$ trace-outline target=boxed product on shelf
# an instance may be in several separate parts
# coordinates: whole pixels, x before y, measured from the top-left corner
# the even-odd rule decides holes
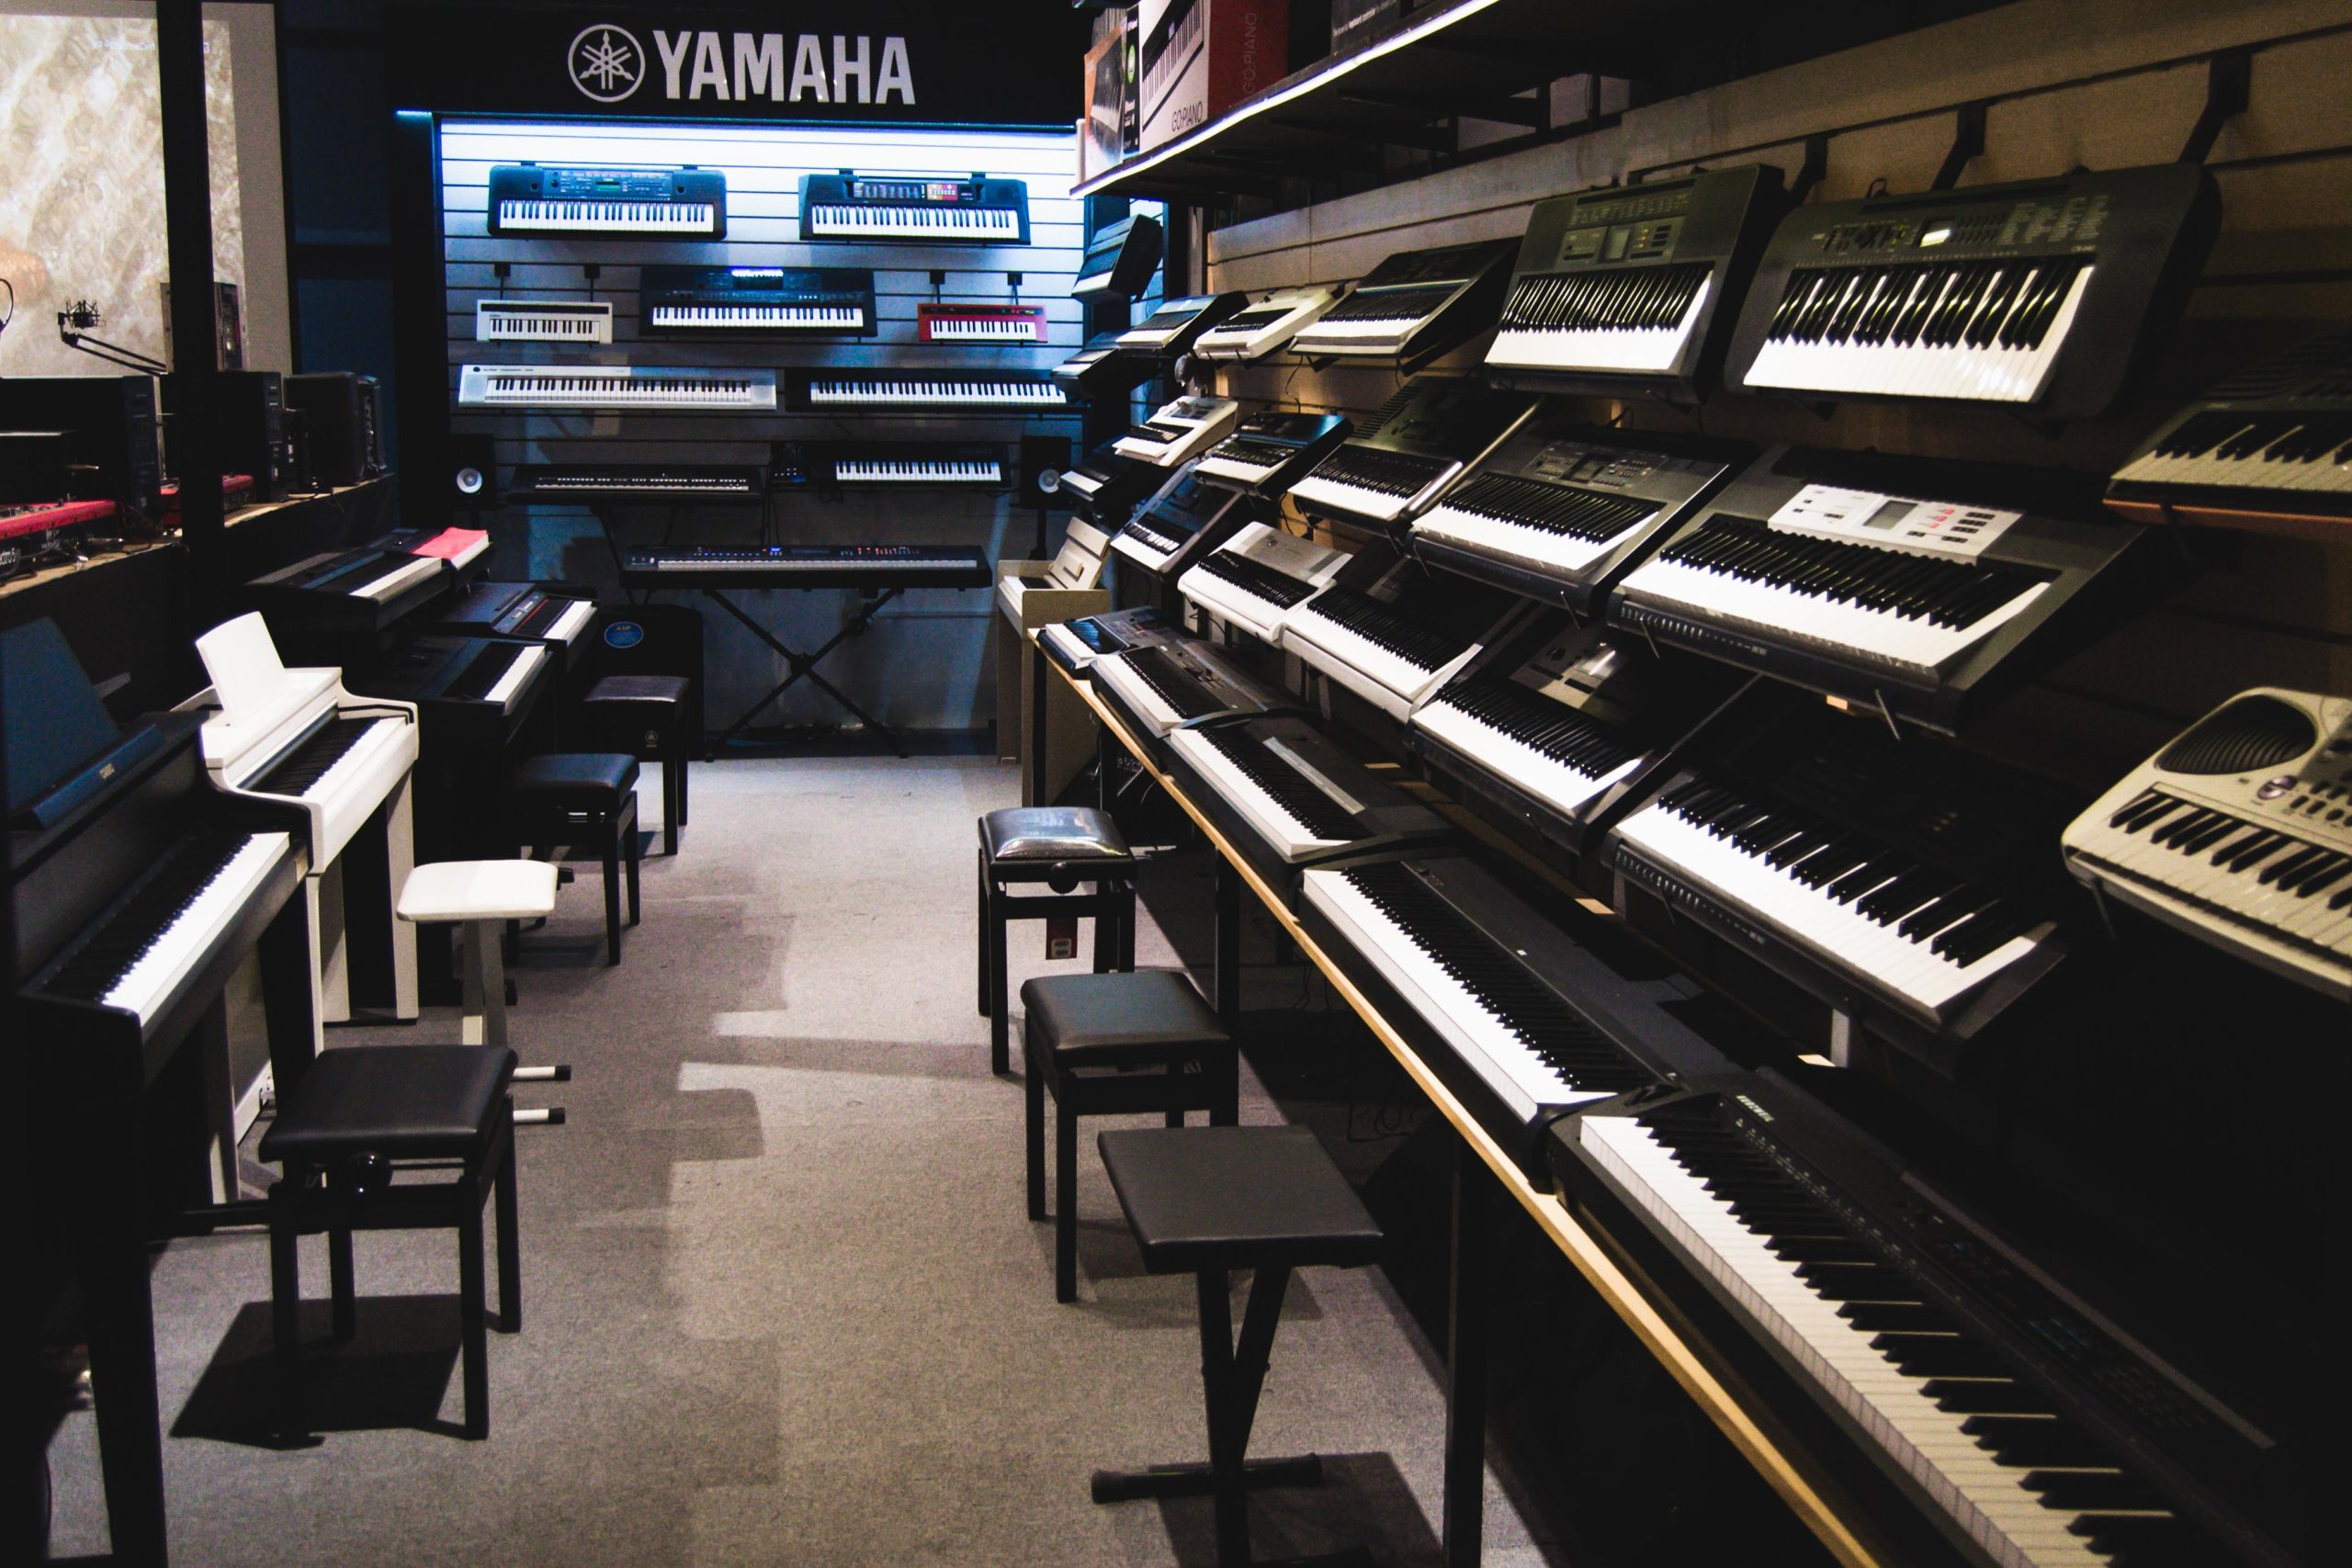
[[[1432,7],[1436,0],[1330,0],[1330,46],[1332,54],[1341,54],[1391,29],[1396,25]]]
[[[1289,66],[1289,0],[1144,0],[1136,11],[1139,150],[1146,152],[1193,130],[1283,77]]]
[[[1094,178],[1136,150],[1136,106],[1135,102],[1136,14],[1132,6],[1105,11],[1095,17],[1093,40],[1085,58],[1083,114],[1080,129],[1080,179]]]

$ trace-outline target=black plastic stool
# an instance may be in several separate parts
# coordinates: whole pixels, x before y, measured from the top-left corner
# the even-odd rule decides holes
[[[978,818],[978,1011],[991,1022],[991,1067],[1000,1077],[1009,1074],[1007,923],[1012,920],[1091,915],[1095,920],[1092,967],[1096,972],[1132,969],[1134,964],[1136,861],[1107,813],[1090,807],[1014,807],[989,812]],[[1054,896],[1012,896],[1010,885],[1041,883],[1054,890]],[[1095,890],[1082,895],[1073,891],[1083,881]]]
[[[1384,1234],[1308,1129],[1293,1127],[1114,1130],[1098,1134],[1099,1149],[1150,1273],[1196,1273],[1210,1461],[1127,1472],[1096,1472],[1091,1488],[1095,1502],[1209,1495],[1215,1499],[1217,1562],[1224,1568],[1250,1563],[1245,1492],[1255,1487],[1320,1483],[1319,1456],[1250,1461],[1244,1457],[1290,1272],[1302,1266],[1357,1267],[1376,1260]],[[1228,1276],[1237,1268],[1255,1270],[1238,1344],[1231,1331]],[[1295,1562],[1369,1563],[1361,1546]]]
[[[502,1046],[342,1046],[323,1053],[307,1068],[257,1147],[262,1159],[282,1164],[283,1175],[268,1192],[275,1362],[277,1370],[281,1437],[291,1442],[307,1436],[300,1396],[299,1237],[328,1234],[334,1337],[348,1340],[356,1327],[352,1236],[358,1230],[455,1228],[458,1237],[465,1437],[479,1439],[488,1433],[488,1383],[481,1212],[493,1188],[498,1205],[499,1329],[511,1334],[521,1328],[519,1247],[510,1089],[516,1055]],[[401,1179],[425,1169],[455,1169],[452,1180],[417,1182]]]
[[[701,739],[692,682],[684,676],[653,674],[609,675],[594,682],[581,702],[586,743],[631,753],[640,761],[658,761],[662,768],[664,854],[675,856],[681,829],[689,820],[688,773],[690,761]]]
[[[1028,1214],[1034,1222],[1045,1219],[1044,1105],[1048,1093],[1055,1103],[1056,1299],[1066,1303],[1076,1299],[1076,1125],[1080,1116],[1161,1111],[1169,1127],[1182,1127],[1187,1111],[1205,1111],[1213,1124],[1232,1125],[1238,1119],[1238,1055],[1229,1033],[1184,977],[1173,972],[1155,971],[1037,977],[1023,984],[1025,1138]]]
[[[626,753],[546,753],[527,759],[514,770],[510,783],[507,812],[511,839],[524,854],[537,859],[557,845],[595,849],[603,863],[609,964],[617,965],[621,950],[621,875],[626,871],[629,925],[639,923],[639,848],[635,788],[639,774],[638,760]]]

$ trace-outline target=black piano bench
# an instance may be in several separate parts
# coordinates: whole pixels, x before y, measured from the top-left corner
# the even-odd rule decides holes
[[[1039,977],[1023,984],[1026,1185],[1029,1218],[1045,1221],[1044,1101],[1050,1093],[1055,1106],[1055,1299],[1065,1303],[1076,1298],[1077,1122],[1080,1116],[1161,1111],[1170,1128],[1182,1128],[1187,1111],[1206,1111],[1213,1124],[1229,1126],[1238,1121],[1238,1053],[1228,1032],[1183,976],[1158,970]]]
[[[1098,1146],[1149,1272],[1196,1274],[1210,1461],[1170,1465],[1127,1472],[1096,1472],[1091,1485],[1095,1503],[1207,1495],[1214,1498],[1218,1565],[1232,1568],[1251,1562],[1245,1495],[1250,1488],[1321,1482],[1319,1456],[1247,1461],[1246,1450],[1290,1272],[1304,1266],[1358,1267],[1377,1259],[1384,1234],[1308,1128],[1255,1126],[1108,1131],[1098,1134]],[[1238,1344],[1231,1333],[1228,1276],[1235,1269],[1254,1270]],[[1294,1562],[1370,1564],[1362,1546]]]
[[[681,828],[689,821],[688,774],[690,761],[702,742],[698,705],[694,700],[694,682],[684,676],[655,674],[608,675],[597,681],[582,700],[582,729],[587,744],[630,752],[641,761],[657,760],[662,767],[664,855],[676,856]]]
[[[639,924],[640,850],[635,789],[639,775],[638,759],[627,753],[545,753],[527,759],[514,770],[510,782],[507,812],[511,840],[527,858],[541,858],[558,846],[597,852],[603,863],[609,965],[618,965],[621,950],[621,873],[626,869],[629,925]]]
[[[283,1174],[268,1191],[274,1335],[281,1438],[291,1443],[307,1438],[299,1340],[300,1297],[299,1237],[324,1232],[329,1237],[334,1333],[338,1341],[352,1337],[356,1322],[352,1235],[358,1230],[455,1228],[458,1237],[465,1437],[481,1439],[488,1433],[488,1382],[481,1212],[493,1189],[497,1197],[498,1327],[507,1334],[521,1328],[519,1247],[510,1087],[517,1066],[514,1051],[485,1045],[341,1046],[322,1053],[286,1098],[258,1147],[261,1159],[282,1164]],[[420,1173],[447,1170],[450,1179],[412,1179]]]
[[[1011,807],[979,817],[978,1010],[991,1024],[991,1068],[999,1077],[1009,1074],[1007,925],[1011,920],[1089,916],[1095,919],[1092,966],[1096,973],[1134,967],[1136,860],[1108,814],[1091,807]],[[1013,896],[1010,885],[1043,883],[1053,895]],[[1082,882],[1094,890],[1081,895],[1074,890]]]

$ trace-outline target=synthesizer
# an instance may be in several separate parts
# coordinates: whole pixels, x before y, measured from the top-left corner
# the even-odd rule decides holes
[[[1185,640],[1185,634],[1156,605],[1111,612],[1048,625],[1038,631],[1038,644],[1059,667],[1082,679],[1095,661],[1110,655]]]
[[[1195,464],[1182,467],[1139,509],[1112,540],[1112,548],[1136,565],[1163,578],[1179,578],[1202,556],[1221,543],[1238,521],[1242,510],[1238,495],[1202,482]]]
[[[1308,933],[1542,1190],[1554,1187],[1544,1132],[1575,1108],[1671,1081],[1708,1078],[1734,1070],[1734,1062],[1689,1021],[1694,1015],[1716,1029],[1693,987],[1634,951],[1634,944],[1596,920],[1547,914],[1478,862],[1456,853],[1305,871],[1302,917]]]
[[[1293,486],[1289,494],[1307,516],[1382,527],[1403,523],[1428,507],[1464,474],[1528,420],[1536,406],[1532,395],[1491,389],[1467,377],[1424,375],[1412,378],[1385,404],[1363,422],[1342,446]]]
[[[1295,907],[1296,866],[1354,846],[1385,848],[1397,840],[1437,843],[1448,833],[1444,820],[1386,778],[1375,773],[1298,716],[1271,716],[1179,725],[1166,736],[1170,767],[1188,799],[1219,826],[1228,842]]]
[[[1114,443],[1105,443],[1086,453],[1079,462],[1061,472],[1057,493],[1069,497],[1075,511],[1105,528],[1114,529],[1126,523],[1136,508],[1159,487],[1166,477],[1158,467],[1137,461],[1116,451]]]
[[[864,269],[649,265],[642,270],[640,287],[640,330],[645,336],[706,337],[833,336],[871,337],[877,330],[873,273]]]
[[[1148,420],[1114,440],[1113,450],[1122,456],[1162,468],[1173,468],[1201,454],[1234,427],[1240,407],[1234,400],[1187,393],[1159,409]]]
[[[876,411],[951,408],[1001,412],[1017,418],[1033,413],[1059,412],[1071,406],[1071,400],[1059,384],[1041,373],[952,371],[940,373],[797,370],[790,379],[791,407],[795,412]]]
[[[2065,829],[2062,841],[2068,868],[2100,893],[2165,920],[2222,950],[2342,1000],[2352,1000],[2352,699],[2267,688],[2240,694],[2206,716],[2111,788]]]
[[[1071,297],[1086,302],[1114,299],[1132,299],[1145,293],[1162,259],[1165,234],[1157,218],[1137,214],[1107,226],[1090,236],[1070,290]]]
[[[1373,568],[1368,553],[1356,557],[1355,570],[1308,597],[1283,619],[1279,645],[1398,721],[1476,656],[1519,605],[1496,590],[1453,576],[1437,576],[1411,558],[1396,560],[1374,581],[1363,584],[1360,574]]]
[[[488,232],[494,237],[536,237],[628,238],[654,236],[703,240],[726,238],[727,186],[722,173],[691,168],[671,171],[639,171],[526,165],[494,165],[489,175]]]
[[[1747,295],[1727,358],[1726,385],[1734,390],[1837,398],[1849,395],[1995,403],[2052,419],[2096,416],[2115,402],[2153,343],[2178,316],[2219,227],[2219,199],[2211,175],[2197,164],[2177,164],[2037,181],[1815,205],[1792,211],[1777,229]]]
[[[885,488],[950,487],[965,489],[1002,489],[1009,483],[1001,448],[985,443],[852,443],[828,448],[816,459],[819,482],[840,488]]]
[[[2205,1346],[2172,1323],[2165,1292],[2133,1288],[2105,1272],[2064,1197],[1983,1206],[1966,1161],[1924,1165],[1908,1145],[1938,1145],[1928,1134],[1892,1146],[1831,1102],[1863,1098],[1849,1083],[1799,1083],[1770,1071],[1690,1084],[1685,1091],[1593,1107],[1551,1129],[1549,1152],[1563,1191],[1630,1254],[1639,1275],[1784,1420],[1881,1530],[1911,1543],[1883,1560],[2045,1568],[2164,1563],[2273,1568],[2310,1561],[2291,1545],[2297,1498],[2280,1437],[2152,1345]]]
[[[1351,292],[1291,339],[1292,353],[1312,358],[1333,355],[1389,358],[1413,364],[1426,363],[1492,327],[1506,287],[1517,243],[1500,240],[1394,254],[1384,260]]]
[[[1349,556],[1254,521],[1244,525],[1216,548],[1201,556],[1177,581],[1182,596],[1203,610],[1269,643],[1277,643],[1284,617],[1349,565]]]
[[[1781,173],[1769,164],[1709,171],[1679,180],[1603,187],[1539,202],[1532,211],[1498,333],[1486,359],[1489,378],[1503,386],[1600,393],[1647,390],[1694,400],[1718,372],[1742,289],[1784,204]]]
[[[758,467],[729,465],[570,463],[518,466],[507,494],[514,500],[555,502],[629,502],[752,504],[763,501],[766,488],[763,473]]]
[[[1243,361],[1259,359],[1283,349],[1300,333],[1316,322],[1346,295],[1349,285],[1340,283],[1272,291],[1249,303],[1204,333],[1193,344],[1192,352],[1195,358]]]
[[[2047,661],[2066,637],[2081,635],[2099,599],[2116,600],[2145,533],[2111,519],[2069,475],[1837,451],[1776,448],[1758,458],[1621,581],[1609,618],[1658,643],[1672,643],[1943,730],[1953,729],[1968,711]]]
[[[1337,415],[1263,411],[1241,417],[1232,432],[1205,451],[1200,462],[1200,475],[1211,482],[1268,501],[1278,500],[1295,482],[1334,453],[1353,430],[1349,421]]]
[[[989,586],[992,578],[986,556],[979,550],[948,547],[876,545],[832,547],[705,547],[684,549],[630,550],[624,555],[621,575],[624,583],[635,587],[811,589],[818,588],[970,588]]]
[[[1249,671],[1230,650],[1188,637],[1097,659],[1088,671],[1095,690],[1163,768],[1170,764],[1168,737],[1185,724],[1236,715],[1261,715],[1287,710],[1294,705],[1288,694]]]
[[[1048,323],[1045,307],[1034,305],[927,302],[917,305],[916,340],[922,344],[1044,345],[1048,340]]]
[[[681,367],[467,365],[460,368],[458,406],[545,410],[622,410],[642,412],[769,412],[777,408],[775,371],[764,369],[727,369]]]
[[[2175,517],[2188,523],[2227,526],[2263,522],[2313,525],[2328,538],[2352,511],[2352,334],[2339,333],[2272,355],[2227,378],[2170,420],[2137,449],[2114,476],[2106,502],[2119,513],[2150,523]]]
[[[613,306],[601,301],[484,299],[477,302],[475,337],[479,342],[535,342],[582,344],[610,344],[613,341]]]
[[[953,245],[1026,245],[1030,239],[1027,191],[1023,181],[975,175],[965,180],[916,176],[863,176],[852,171],[802,175],[799,190],[800,238],[803,242],[850,243],[886,241]]]
[[[1116,340],[1122,350],[1172,359],[1188,353],[1204,333],[1235,314],[1247,301],[1246,294],[1229,292],[1219,294],[1184,297],[1162,301],[1143,322],[1118,333]]]
[[[1455,572],[1586,614],[1597,604],[1603,592],[1657,540],[1679,526],[1752,457],[1752,450],[1732,443],[1655,433],[1600,430],[1580,424],[1566,414],[1529,422],[1499,446],[1465,479],[1412,522],[1411,543],[1421,558]]]
[[[1159,369],[1148,357],[1126,354],[1120,349],[1115,330],[1094,333],[1077,352],[1050,369],[1050,379],[1072,397],[1106,402],[1157,377]]]
[[[1741,702],[1719,732],[1615,825],[1613,860],[1624,881],[1764,962],[1838,1010],[1870,1018],[1889,1039],[1929,1054],[1970,1037],[2055,964],[2065,951],[2060,922],[2076,905],[2049,848],[2075,807],[2035,781],[1919,734],[1895,740],[1876,714],[1849,713],[1763,688]]]

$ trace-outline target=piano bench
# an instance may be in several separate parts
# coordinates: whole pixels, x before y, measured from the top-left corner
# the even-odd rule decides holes
[[[1231,1126],[1238,1119],[1238,1053],[1228,1031],[1182,975],[1157,970],[1034,978],[1022,987],[1024,1024],[1025,1156],[1028,1215],[1033,1222],[1046,1220],[1045,1105],[1049,1094],[1055,1106],[1055,1286],[1057,1302],[1069,1303],[1076,1297],[1077,1122],[1080,1116],[1159,1111],[1170,1128],[1182,1127],[1187,1111],[1205,1111],[1214,1124]]]
[[[640,856],[635,789],[639,775],[638,759],[628,753],[559,752],[530,757],[514,769],[509,784],[507,817],[511,840],[524,854],[538,859],[559,848],[594,851],[603,862],[608,964],[618,965],[621,949],[621,876],[626,870],[629,925],[640,919],[639,876]]]
[[[677,854],[680,829],[689,821],[688,765],[703,741],[693,682],[685,676],[655,674],[622,674],[603,677],[582,698],[582,731],[585,743],[632,753],[640,761],[659,761],[662,775],[664,855]]]
[[[488,1434],[488,1382],[481,1212],[493,1190],[497,1199],[498,1327],[506,1334],[520,1331],[519,1249],[511,1099],[516,1057],[503,1046],[340,1046],[321,1054],[286,1097],[258,1148],[260,1158],[283,1165],[266,1200],[271,1249],[274,1349],[281,1439],[303,1442],[311,1432],[302,1399],[299,1239],[307,1234],[329,1235],[334,1337],[347,1341],[356,1328],[352,1236],[358,1230],[453,1228],[458,1232],[464,1436],[479,1440]],[[451,1171],[448,1180],[413,1180],[420,1172]]]
[[[991,1022],[991,1067],[998,1076],[1009,1075],[1007,925],[1011,920],[1089,916],[1096,919],[1092,962],[1095,972],[1134,968],[1136,859],[1107,813],[1090,807],[1012,807],[986,813],[978,818],[978,1012]],[[1044,883],[1053,894],[1013,897],[1010,886]],[[1094,889],[1082,895],[1073,891],[1081,881]]]
[[[1214,1498],[1217,1563],[1226,1568],[1250,1562],[1245,1493],[1254,1487],[1320,1483],[1319,1456],[1247,1461],[1245,1453],[1290,1272],[1302,1266],[1357,1267],[1377,1260],[1384,1234],[1308,1128],[1229,1127],[1108,1131],[1098,1134],[1099,1149],[1149,1273],[1193,1272],[1196,1277],[1210,1461],[1124,1472],[1096,1471],[1091,1483],[1096,1503],[1208,1495]],[[1228,1274],[1236,1269],[1254,1270],[1238,1343],[1232,1335]],[[1294,1562],[1370,1563],[1363,1547]]]
[[[467,1044],[505,1045],[507,990],[499,928],[509,922],[547,918],[554,907],[559,878],[556,867],[526,859],[430,863],[413,869],[400,889],[395,909],[400,919],[416,924],[454,923],[462,926],[462,1038]]]

